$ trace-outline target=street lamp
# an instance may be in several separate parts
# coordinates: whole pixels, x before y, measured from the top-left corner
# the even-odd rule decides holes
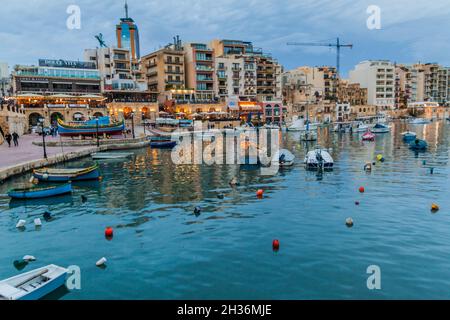
[[[44,158],[47,159],[46,145],[45,140],[45,136],[44,123],[45,119],[44,118],[40,118],[39,121],[41,123],[42,129],[43,144]]]
[[[132,131],[133,139],[135,139],[135,135],[134,122],[134,112],[131,112],[132,127]]]
[[[144,129],[144,136],[146,136],[146,121],[145,114],[146,113],[142,112],[142,116]]]

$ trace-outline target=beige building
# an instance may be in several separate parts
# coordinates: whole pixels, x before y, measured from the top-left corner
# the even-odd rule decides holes
[[[158,93],[158,101],[162,103],[168,99],[168,92],[171,90],[182,90],[186,89],[185,74],[185,65],[184,52],[180,46],[174,44],[144,56],[141,59],[141,70],[147,80],[149,90]]]
[[[0,98],[0,126],[4,134],[8,132],[11,133],[16,132],[20,136],[28,131],[28,124],[26,116],[25,111],[14,104],[11,100],[7,101],[3,101],[2,102]],[[3,142],[3,138],[0,134],[0,144],[4,143]]]

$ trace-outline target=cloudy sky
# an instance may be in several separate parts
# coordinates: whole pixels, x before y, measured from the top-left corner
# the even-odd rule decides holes
[[[450,67],[450,0],[250,0],[128,0],[130,13],[140,28],[141,54],[146,54],[170,42],[173,36],[178,34],[185,41],[208,41],[215,38],[248,40],[277,58],[287,70],[303,65],[335,65],[335,53],[332,48],[318,47],[296,47],[285,45],[288,41],[309,42],[333,42],[338,35],[343,42],[355,44],[353,50],[343,49],[341,64],[344,75],[358,62],[367,59],[389,59],[396,62],[410,63],[415,61],[437,62]],[[17,64],[36,64],[39,58],[68,59],[79,60],[83,59],[83,49],[96,47],[95,34],[102,33],[108,45],[115,45],[115,25],[124,14],[124,0],[0,0],[0,61],[8,62],[10,66]],[[70,30],[65,26],[68,16],[66,12],[68,5],[78,5],[81,10],[81,30]],[[381,10],[381,30],[368,30],[366,23],[369,15],[366,11],[369,5],[377,5]]]

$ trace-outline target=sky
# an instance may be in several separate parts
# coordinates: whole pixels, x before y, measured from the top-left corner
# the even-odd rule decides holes
[[[343,43],[350,43],[354,45],[353,49],[343,48],[341,56],[341,71],[344,78],[359,61],[373,59],[386,59],[397,63],[436,62],[450,67],[450,0],[292,0],[128,0],[129,13],[139,27],[142,56],[171,42],[173,36],[180,35],[182,41],[208,42],[213,39],[235,39],[251,41],[265,52],[270,53],[288,70],[304,65],[319,66],[336,64],[336,54],[334,49],[327,47],[287,46],[286,42],[302,42],[325,43],[335,42],[338,36]],[[84,49],[98,46],[94,35],[102,33],[108,45],[116,45],[115,26],[124,14],[124,0],[0,0],[0,61],[7,62],[11,67],[17,64],[37,64],[38,58],[77,60],[82,60]],[[68,29],[66,23],[69,15],[66,11],[69,5],[78,5],[81,11],[81,29]],[[366,22],[370,15],[366,9],[372,5],[379,6],[381,29],[368,29]]]

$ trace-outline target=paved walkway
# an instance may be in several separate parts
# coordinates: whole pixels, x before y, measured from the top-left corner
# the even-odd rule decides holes
[[[35,134],[20,136],[19,141],[19,147],[14,147],[12,142],[12,146],[9,148],[6,142],[0,145],[0,170],[12,166],[34,160],[43,159],[43,146],[36,146],[31,143],[34,141],[42,141],[42,137]],[[48,157],[59,154],[77,151],[91,148],[92,146],[80,146],[78,147],[64,147],[62,150],[61,147],[47,147],[47,155]],[[55,138],[47,136],[45,141],[60,141],[59,137]]]

